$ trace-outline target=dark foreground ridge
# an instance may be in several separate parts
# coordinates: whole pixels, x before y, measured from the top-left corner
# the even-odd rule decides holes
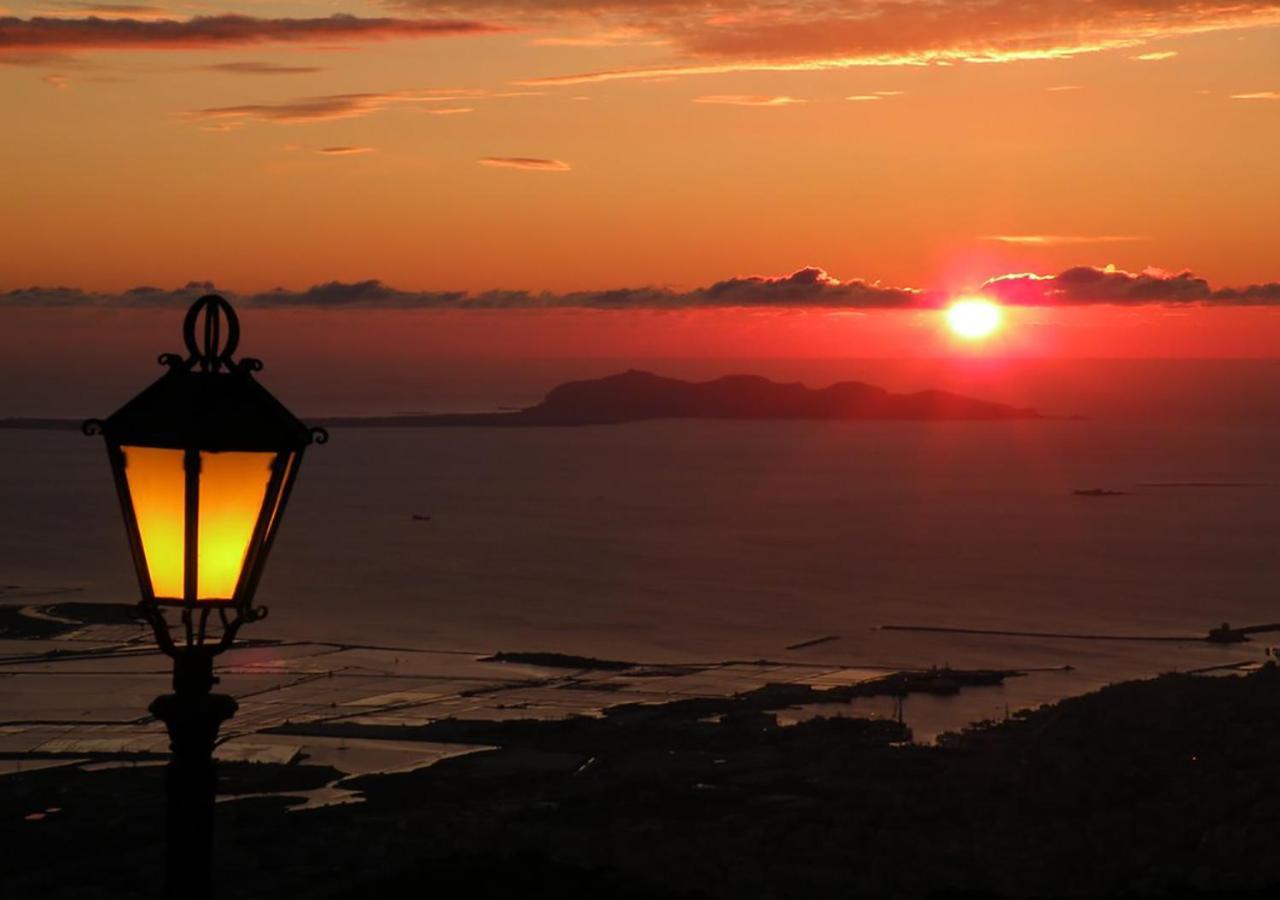
[[[799,383],[780,383],[755,375],[733,375],[706,382],[689,382],[635,370],[602,378],[565,383],[552,389],[540,404],[521,410],[508,412],[317,420],[325,426],[390,427],[448,426],[564,426],[602,425],[657,419],[687,418],[757,420],[993,420],[1042,418],[1038,412],[934,390],[900,395],[860,382],[840,382],[818,390]]]
[[[1280,669],[1270,666],[1246,677],[1171,676],[1121,685],[947,737],[936,748],[908,745],[902,725],[886,721],[823,718],[781,728],[760,691],[714,711],[688,699],[660,706],[625,706],[601,718],[490,722],[442,720],[420,739],[481,743],[493,747],[410,772],[346,778],[341,786],[364,794],[364,803],[289,813],[289,796],[253,797],[260,790],[292,791],[323,783],[333,772],[306,765],[223,765],[222,792],[242,799],[220,804],[216,852],[219,897],[402,898],[433,896],[596,898],[1037,898],[1275,897],[1280,881],[1280,764]],[[0,840],[5,848],[4,897],[156,897],[162,792],[159,768],[44,770],[0,779]]]

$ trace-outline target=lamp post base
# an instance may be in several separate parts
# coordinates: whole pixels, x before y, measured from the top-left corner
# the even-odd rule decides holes
[[[174,678],[175,692],[158,697],[150,706],[150,712],[166,725],[170,737],[171,757],[165,772],[167,835],[164,897],[170,900],[206,900],[212,896],[211,863],[216,774],[212,752],[222,723],[233,716],[239,707],[231,696],[208,693],[213,683],[211,654],[187,650],[175,655]]]

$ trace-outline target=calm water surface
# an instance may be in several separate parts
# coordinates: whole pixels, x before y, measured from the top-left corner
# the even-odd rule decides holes
[[[1235,647],[918,634],[877,630],[889,623],[1063,632],[1192,636],[1225,619],[1243,625],[1280,620],[1275,587],[1280,575],[1280,427],[1237,422],[1143,423],[1047,421],[1007,423],[659,422],[600,428],[337,430],[330,445],[311,450],[258,598],[273,610],[254,635],[475,650],[553,650],[646,661],[772,658],[892,666],[962,665],[1075,666],[1073,672],[1035,675],[988,696],[992,711],[1078,692],[1116,679],[1259,658],[1267,639]],[[81,587],[86,598],[134,602],[136,591],[101,442],[72,433],[0,431],[0,583],[33,587]],[[1150,482],[1253,482],[1245,487],[1139,487]],[[1093,486],[1134,491],[1128,496],[1083,499],[1071,491]],[[827,634],[840,638],[799,652],[786,646]]]

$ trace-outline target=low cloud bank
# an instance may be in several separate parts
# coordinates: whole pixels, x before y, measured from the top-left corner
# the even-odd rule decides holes
[[[1280,304],[1280,281],[1241,287],[1215,288],[1189,271],[1171,273],[1153,268],[1136,274],[1110,266],[1102,268],[1079,266],[1051,276],[1026,273],[1000,275],[987,280],[977,292],[893,287],[859,279],[839,280],[819,267],[806,267],[784,276],[737,276],[687,291],[660,287],[633,287],[599,291],[539,292],[517,290],[461,291],[405,291],[376,280],[322,283],[302,290],[280,289],[244,295],[217,289],[211,282],[191,282],[175,290],[144,286],[119,293],[96,293],[68,287],[35,287],[14,289],[0,295],[0,308],[154,308],[185,305],[206,293],[218,292],[246,308],[498,310],[530,309],[665,310],[735,308],[816,309],[937,309],[961,295],[980,294],[1007,305],[1043,307],[1085,305],[1175,305],[1236,306]]]
[[[1083,266],[1069,269],[1056,276],[1043,276],[1032,274],[1010,274],[989,279],[980,292],[1008,305],[1047,306],[1092,304],[1121,304],[1125,305],[1164,304],[1259,305],[1280,303],[1280,283],[1272,282],[1239,288],[1213,288],[1208,281],[1187,271],[1172,273],[1157,269],[1147,269],[1140,273],[1132,273],[1110,266],[1102,268]]]

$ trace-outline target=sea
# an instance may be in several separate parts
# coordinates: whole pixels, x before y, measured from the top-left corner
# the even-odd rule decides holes
[[[964,384],[974,396],[1040,406],[1058,417],[1027,421],[932,422],[659,421],[584,428],[343,428],[309,451],[257,598],[271,613],[245,636],[466,651],[549,651],[647,663],[767,660],[894,669],[939,666],[1025,670],[1000,690],[967,692],[963,704],[925,697],[938,727],[995,717],[1127,679],[1261,662],[1280,632],[1229,646],[1194,640],[1222,622],[1240,626],[1280,622],[1280,417],[1272,405],[1280,379],[1278,363],[1095,363],[1075,386],[1045,365],[1022,378],[971,372]],[[137,592],[102,443],[73,431],[0,430],[0,584],[63,599],[135,602]],[[852,362],[822,370],[812,385],[842,374],[900,389],[935,387],[921,368]],[[528,381],[514,376],[483,399],[466,387],[469,409],[529,403]],[[885,626],[1024,632],[1029,636],[901,629]],[[416,408],[451,408],[426,397]]]

